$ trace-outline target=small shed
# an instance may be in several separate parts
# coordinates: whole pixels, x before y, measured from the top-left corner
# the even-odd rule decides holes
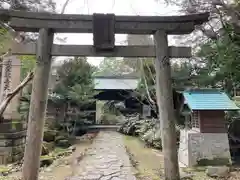
[[[227,94],[219,90],[213,89],[195,89],[193,90],[187,90],[183,92],[184,101],[182,107],[182,112],[186,119],[186,126],[197,131],[201,133],[226,133],[227,129],[225,119],[225,111],[239,110],[235,103],[229,98]]]

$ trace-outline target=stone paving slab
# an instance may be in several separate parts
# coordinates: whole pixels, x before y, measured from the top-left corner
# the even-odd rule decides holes
[[[125,149],[122,137],[119,133],[115,132],[107,131],[101,131],[95,139],[93,143],[91,148],[86,152],[86,156],[79,162],[75,176],[67,179],[69,180],[136,180],[136,179],[132,172],[132,167],[128,156]]]

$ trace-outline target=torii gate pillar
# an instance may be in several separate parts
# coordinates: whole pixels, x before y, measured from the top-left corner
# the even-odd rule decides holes
[[[28,122],[27,139],[27,143],[25,148],[23,170],[23,180],[37,180],[39,171],[41,150],[42,144],[43,132],[45,120],[47,103],[48,93],[48,84],[51,66],[51,50],[53,42],[54,33],[49,29],[42,28],[39,32],[39,36],[37,46],[37,59],[36,66],[34,74],[32,90],[31,96],[29,118]]]
[[[154,37],[156,49],[156,58],[155,62],[156,76],[156,86],[157,102],[159,110],[159,115],[161,131],[162,144],[163,148],[164,158],[164,166],[167,168],[164,168],[165,172],[164,173],[166,177],[170,177],[173,179],[179,179],[179,169],[177,161],[178,157],[177,152],[171,149],[177,149],[176,145],[176,138],[175,119],[173,101],[172,89],[171,74],[170,60],[169,58],[168,47],[167,32],[158,30],[155,34]]]

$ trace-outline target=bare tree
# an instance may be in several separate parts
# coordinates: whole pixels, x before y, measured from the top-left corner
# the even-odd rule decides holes
[[[240,17],[239,8],[240,8],[239,4],[235,3],[232,2],[234,1],[214,0],[181,0],[177,1],[171,0],[166,0],[169,5],[173,4],[178,6],[181,8],[180,13],[183,14],[190,14],[204,12],[210,12],[210,17],[208,22],[202,25],[196,27],[196,31],[192,34],[189,36],[182,36],[176,39],[180,39],[180,43],[193,45],[193,47],[198,47],[198,45],[203,43],[207,40],[210,39],[215,40],[219,38],[224,32],[224,25],[226,21],[230,24],[232,24],[237,32],[239,32],[240,30]]]

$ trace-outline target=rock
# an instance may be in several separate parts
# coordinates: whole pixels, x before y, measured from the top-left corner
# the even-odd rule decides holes
[[[187,172],[180,171],[180,179],[183,180],[193,180],[193,177],[196,175],[189,173],[185,173]]]
[[[55,141],[55,138],[57,134],[57,132],[53,130],[46,130],[45,132],[44,130],[44,135],[43,140],[47,142],[51,142]]]
[[[77,151],[76,150],[76,147],[74,146],[70,146],[68,149],[73,152]]]
[[[52,172],[52,169],[51,168],[47,168],[46,167],[45,172]]]
[[[41,156],[40,165],[42,167],[48,166],[52,164],[54,160],[54,158],[49,156]]]
[[[210,177],[226,177],[229,173],[230,170],[229,167],[225,166],[208,166],[206,170],[206,174]]]
[[[65,160],[64,163],[66,165],[68,165],[72,162],[69,160]]]
[[[64,151],[57,154],[57,157],[61,157],[68,156],[72,154],[72,151],[68,150],[66,151]]]
[[[154,133],[151,129],[147,131],[142,137],[143,140],[147,142],[152,142],[154,137]]]
[[[9,172],[5,171],[7,172],[3,172],[1,173],[2,175],[3,176],[8,176]]]
[[[0,168],[0,176],[8,176],[9,172],[10,174],[11,168],[12,167],[6,167],[8,166],[1,165]],[[0,177],[0,179],[1,179],[1,178]]]
[[[66,140],[68,138],[64,136],[57,136],[55,139],[56,144],[59,140]]]
[[[21,166],[19,165],[15,165],[11,168],[10,173],[13,173],[18,171],[21,171]]]
[[[68,141],[70,140],[63,139],[58,141],[57,141],[56,145],[59,147],[67,148],[71,146],[70,142]]]
[[[61,136],[57,136],[55,140],[55,142],[56,146],[65,148],[69,148],[71,146],[70,139],[69,137]]]

